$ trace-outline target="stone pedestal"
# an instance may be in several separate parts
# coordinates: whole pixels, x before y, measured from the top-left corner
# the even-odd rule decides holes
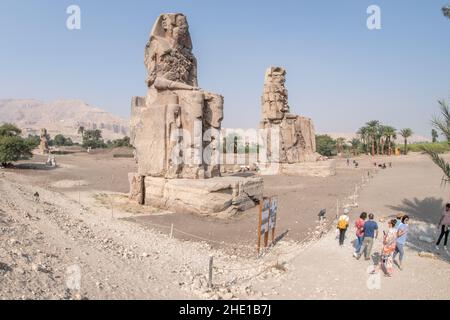
[[[154,177],[144,177],[144,184],[141,183],[141,177],[132,173],[130,175],[130,198],[136,200],[141,199],[145,199],[145,205],[159,208],[179,213],[191,213],[205,215],[215,215],[235,213],[246,210],[255,206],[263,196],[263,179],[259,177],[238,177],[234,176],[213,178],[200,180],[186,179],[170,179]]]
[[[260,170],[262,175],[277,175],[300,176],[321,177],[325,177],[332,176],[336,175],[336,165],[335,160],[327,160],[323,161],[307,162],[290,164],[284,163],[273,163],[261,166]]]
[[[138,166],[138,172],[129,175],[130,185],[130,200],[143,204],[181,213],[193,213],[205,215],[237,212],[246,210],[256,205],[262,197],[263,189],[263,179],[255,177],[221,177],[220,156],[219,148],[221,125],[223,118],[224,97],[198,88],[197,69],[197,61],[192,51],[192,44],[186,16],[177,14],[162,14],[156,21],[145,49],[144,61],[148,72],[146,96],[132,98],[132,115],[130,125],[130,140],[136,150],[135,156]]]

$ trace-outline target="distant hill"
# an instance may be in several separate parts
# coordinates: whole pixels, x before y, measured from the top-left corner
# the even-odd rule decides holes
[[[80,100],[59,100],[47,103],[32,99],[9,99],[5,100],[0,100],[0,123],[10,122],[16,124],[22,131],[24,135],[33,134],[39,134],[42,128],[46,128],[51,137],[60,134],[70,137],[75,141],[80,141],[81,137],[78,133],[78,129],[81,125],[87,129],[98,129],[102,130],[103,138],[106,140],[118,139],[123,137],[129,135],[129,120],[112,114],[98,108],[93,107]]]
[[[345,138],[348,141],[352,140],[352,139],[357,137],[357,133],[342,133],[331,132],[327,133],[319,133],[322,134],[326,134],[330,136],[334,139],[341,137]],[[431,142],[431,139],[428,138],[421,135],[415,134],[414,134],[409,138],[408,139],[408,143],[425,142]],[[396,143],[403,143],[403,139],[398,133]]]

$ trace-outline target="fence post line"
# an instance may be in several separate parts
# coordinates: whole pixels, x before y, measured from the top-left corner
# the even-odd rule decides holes
[[[210,288],[212,288],[213,284],[212,285],[213,269],[213,257],[214,256],[210,255],[209,260],[209,269],[208,286]]]
[[[111,199],[111,216],[113,220],[114,218],[114,211],[113,206],[113,202]]]
[[[80,188],[81,190],[81,180],[79,180],[78,183],[78,201],[80,206],[81,204],[81,196],[80,192],[81,194]]]
[[[336,202],[336,218],[340,217],[339,216],[339,199],[337,199]]]

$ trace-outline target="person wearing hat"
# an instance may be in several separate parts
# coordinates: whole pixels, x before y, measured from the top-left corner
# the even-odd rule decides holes
[[[339,217],[338,222],[337,228],[339,231],[339,245],[342,247],[344,243],[345,238],[345,234],[348,228],[349,222],[349,218],[348,213],[349,215],[349,211],[346,207],[344,210],[344,213]]]

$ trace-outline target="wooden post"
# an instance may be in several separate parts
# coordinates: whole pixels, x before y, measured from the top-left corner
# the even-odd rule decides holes
[[[269,234],[267,231],[264,236],[264,246],[266,247],[268,246],[268,242]]]
[[[113,200],[112,199],[110,200],[111,206],[111,216],[113,220],[114,217],[113,202]]]
[[[80,190],[81,186],[81,182],[79,179],[78,184],[79,188],[78,189],[78,201],[80,206],[81,203],[81,199]]]
[[[170,237],[171,240],[173,238],[173,234],[174,224],[172,222],[171,226]]]
[[[339,216],[339,201],[337,198],[336,205],[336,218],[340,217]]]
[[[212,288],[213,284],[212,285],[213,268],[213,256],[210,256],[209,259],[209,270],[208,287],[211,288]]]
[[[113,203],[113,199],[111,195],[111,201],[110,199],[111,203],[111,212],[112,218],[114,218],[114,214]],[[115,184],[114,183],[114,175],[112,175],[111,180],[111,185]]]
[[[262,208],[264,200],[265,199],[261,199],[259,207],[259,215],[258,232],[258,236],[257,249],[258,257],[260,253],[261,239],[261,233],[262,215]]]

